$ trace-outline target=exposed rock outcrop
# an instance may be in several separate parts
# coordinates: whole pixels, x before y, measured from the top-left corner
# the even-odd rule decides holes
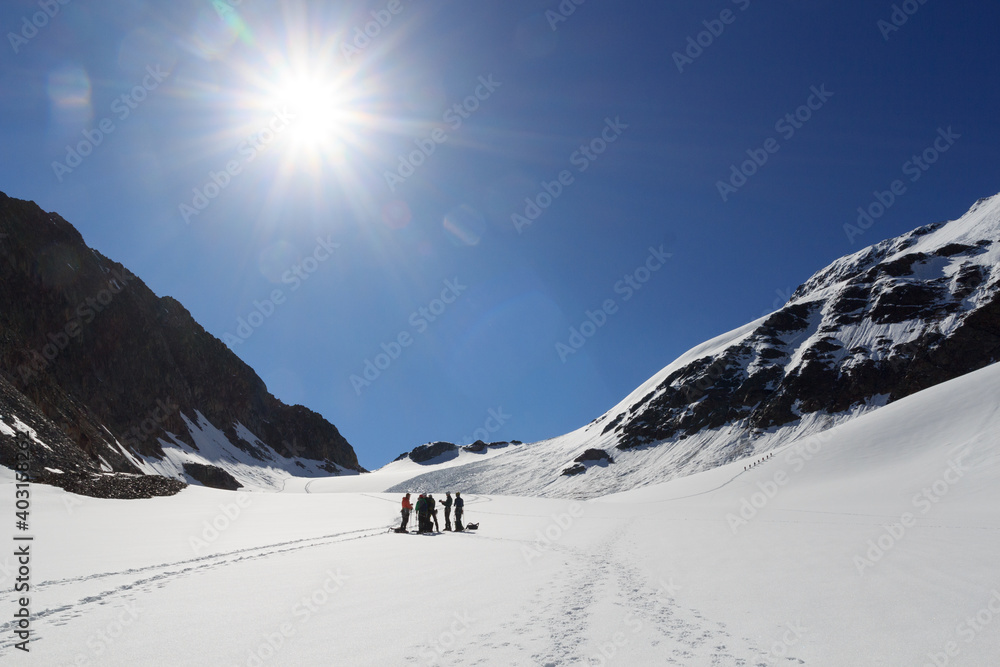
[[[124,266],[87,247],[78,231],[59,215],[43,212],[36,204],[0,195],[0,312],[4,313],[0,336],[0,380],[8,383],[0,398],[0,418],[31,414],[59,454],[40,452],[40,456],[64,459],[58,467],[77,472],[93,469],[129,473],[149,472],[140,461],[163,459],[163,442],[173,442],[168,434],[194,450],[198,448],[187,427],[200,415],[223,433],[229,442],[255,459],[275,466],[274,454],[313,463],[314,467],[334,473],[341,469],[362,470],[353,449],[332,423],[302,405],[288,406],[270,394],[260,377],[215,337],[205,331],[176,299],[156,296]],[[11,453],[11,439],[0,433],[0,463]]]

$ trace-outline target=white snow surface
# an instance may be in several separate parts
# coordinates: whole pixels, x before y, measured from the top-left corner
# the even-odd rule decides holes
[[[375,494],[420,467],[406,462],[356,477],[289,481],[285,493],[234,493],[191,486],[174,497],[137,501],[97,500],[36,484],[31,490],[31,632],[30,653],[15,649],[13,581],[17,575],[12,547],[0,554],[0,575],[5,591],[0,628],[0,662],[12,665],[652,665],[983,666],[1000,664],[1000,450],[999,365],[993,365],[793,442],[746,472],[747,459],[681,479],[587,501],[476,495],[467,496],[467,519],[482,524],[474,534],[395,535],[386,529],[398,520],[399,494]],[[13,523],[14,475],[1,468],[0,495]]]

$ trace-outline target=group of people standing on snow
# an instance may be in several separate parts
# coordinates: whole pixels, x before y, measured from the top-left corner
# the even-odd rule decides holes
[[[431,494],[420,494],[415,505],[411,504],[411,493],[406,493],[402,500],[402,521],[399,532],[406,532],[411,511],[415,510],[417,514],[418,528],[418,533],[439,532],[437,502]],[[461,496],[460,492],[456,492],[454,500],[448,491],[444,500],[439,503],[444,507],[445,531],[452,531],[451,513],[454,506],[455,520],[454,531],[463,531],[462,519],[464,511],[464,501]]]

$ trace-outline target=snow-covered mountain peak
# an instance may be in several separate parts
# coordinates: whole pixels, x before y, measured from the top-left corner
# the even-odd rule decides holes
[[[952,221],[925,225],[905,234],[877,243],[834,261],[829,266],[815,274],[794,292],[789,303],[805,300],[812,300],[821,295],[825,296],[824,290],[841,288],[843,283],[883,266],[882,272],[887,274],[900,273],[912,264],[923,260],[922,256],[952,257],[957,255],[991,253],[985,260],[976,263],[995,265],[1000,252],[1000,248],[990,248],[994,241],[1000,240],[1000,194],[978,200],[963,217]]]
[[[649,379],[601,417],[570,434],[503,453],[490,459],[423,474],[408,489],[434,488],[439,482],[483,492],[589,497],[674,478],[766,452],[793,438],[816,433],[914,393],[1000,360],[1000,195],[981,200],[957,221],[927,225],[835,260],[800,286],[785,305],[773,313],[692,348]],[[606,452],[600,463],[579,459],[591,449]]]

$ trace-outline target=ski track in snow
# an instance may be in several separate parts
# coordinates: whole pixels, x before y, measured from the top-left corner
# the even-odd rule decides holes
[[[615,555],[634,521],[612,528],[608,538],[591,550],[554,544],[544,557],[561,559],[556,577],[537,589],[528,602],[513,616],[495,620],[489,630],[474,633],[464,644],[441,654],[441,664],[469,666],[495,664],[501,658],[509,664],[560,667],[567,665],[602,665],[626,660],[625,656],[601,655],[601,646],[609,644],[617,631],[625,637],[615,651],[627,653],[630,644],[651,645],[662,651],[662,665],[728,667],[771,667],[776,664],[750,639],[733,637],[722,623],[709,620],[696,610],[687,609],[665,595],[664,590],[652,587],[637,567]],[[414,654],[405,656],[412,665],[420,662]],[[742,656],[757,656],[754,660]]]
[[[384,525],[311,538],[306,538],[241,549],[174,562],[129,569],[118,572],[107,572],[59,580],[41,582],[36,586],[37,595],[52,594],[64,586],[105,579],[128,578],[127,582],[92,595],[81,598],[75,602],[37,611],[32,614],[33,620],[48,619],[53,626],[65,626],[74,619],[83,616],[92,604],[105,605],[115,602],[120,598],[131,601],[138,595],[163,587],[177,579],[214,570],[226,566],[306,549],[382,535],[386,532]],[[0,625],[4,639],[0,639],[0,656],[17,642],[12,632],[17,622],[9,622]],[[43,633],[35,630],[33,642],[43,639]]]

